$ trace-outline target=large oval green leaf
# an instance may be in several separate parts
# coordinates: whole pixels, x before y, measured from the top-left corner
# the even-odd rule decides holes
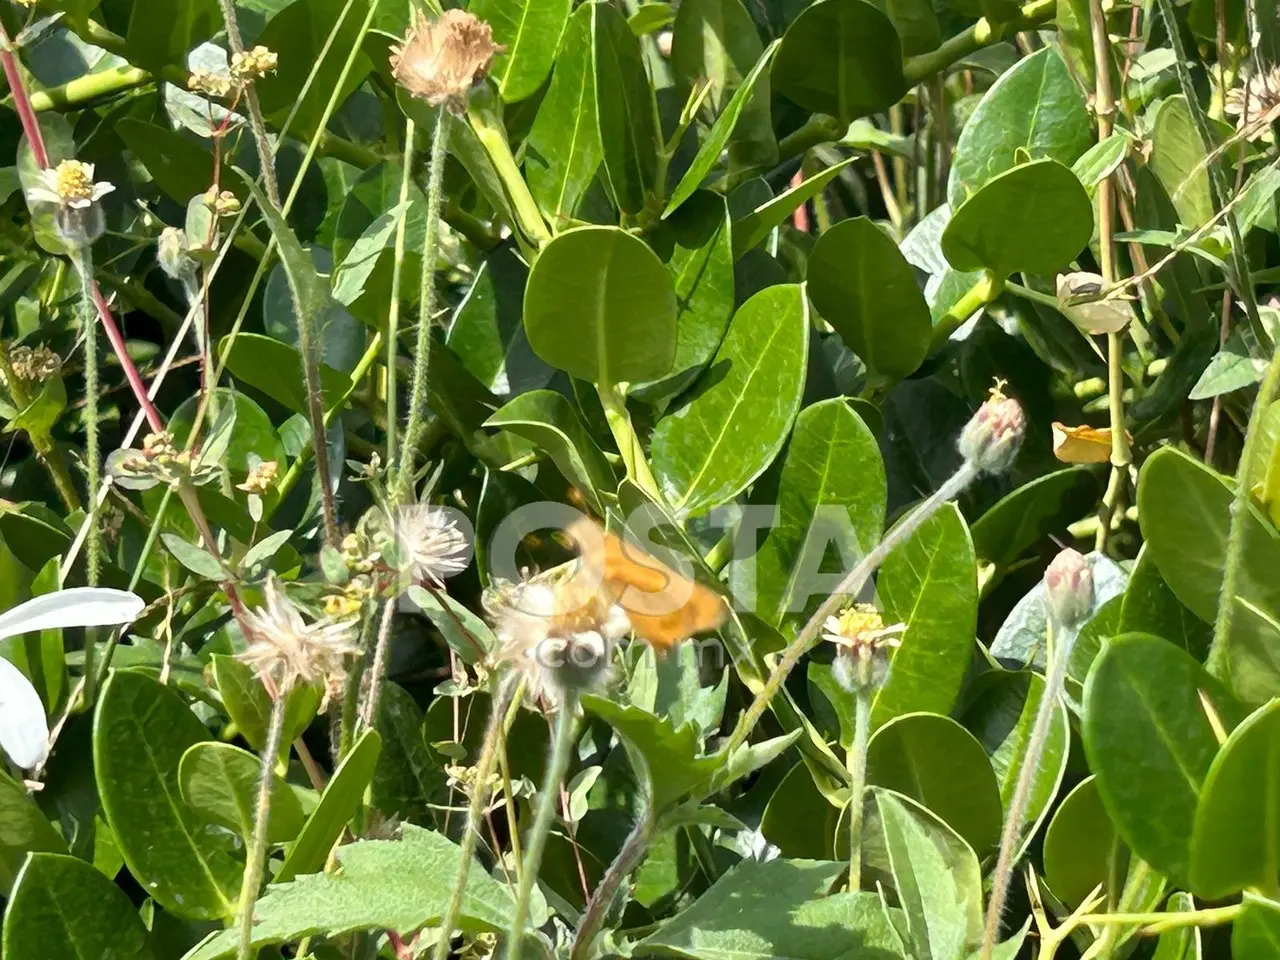
[[[974,850],[984,854],[993,850],[998,843],[1003,816],[999,788],[992,766],[982,746],[972,734],[949,717],[928,713],[913,713],[897,717],[876,731],[870,740],[867,763],[867,783],[896,791],[926,806],[960,835]]]
[[[1026,159],[1052,158],[1069,167],[1094,143],[1093,125],[1084,100],[1060,55],[1053,47],[1047,47],[1016,63],[992,84],[964,126],[957,143],[948,186],[948,200],[956,209],[991,179]]]
[[[1270,960],[1280,954],[1280,903],[1252,894],[1246,894],[1243,903],[1244,909],[1233,925],[1231,940],[1231,960]]]
[[[95,775],[105,817],[117,836],[121,853],[133,876],[166,910],[191,919],[217,919],[233,914],[239,891],[242,867],[230,854],[231,835],[211,832],[181,798],[178,775],[182,756],[193,744],[209,739],[205,728],[176,691],[140,673],[114,672],[104,686],[96,708],[93,738]]]
[[[862,0],[820,0],[805,9],[789,26],[771,73],[773,88],[811,112],[830,114],[846,124],[896,103],[906,92],[900,39],[890,19],[873,5]]]
[[[1049,823],[1044,840],[1044,862],[1045,878],[1056,897],[1073,909],[1077,906],[1096,888],[1111,881],[1111,860],[1114,853],[1115,831],[1099,795],[1095,777],[1089,777],[1083,781],[1064,798]]]
[[[524,302],[524,321],[530,344],[541,359],[581,379],[600,384],[652,380],[669,373],[675,355],[677,306],[672,281],[661,261],[644,242],[618,228],[592,226],[561,233],[544,248],[529,275]]]
[[[551,71],[562,32],[570,15],[571,0],[473,0],[468,10],[491,25],[494,41],[505,48],[493,61],[490,74],[497,82],[503,102],[510,103],[521,100],[533,94]]]
[[[994,177],[956,209],[942,236],[941,247],[951,265],[958,270],[990,269],[1000,279],[1017,272],[1050,274],[1068,265],[1090,241],[1093,230],[1093,206],[1082,184],[1071,170],[1054,159],[1042,159],[1016,166]]]
[[[1129,633],[1111,641],[1094,662],[1085,685],[1083,697],[1083,737],[1091,769],[1096,773],[1099,792],[1119,834],[1138,856],[1179,884],[1186,881],[1195,811],[1205,777],[1219,746],[1200,699],[1203,690],[1217,701],[1226,701],[1218,684],[1185,652],[1158,637]]]
[[[258,784],[262,764],[258,757],[231,744],[201,741],[184,752],[179,768],[179,783],[182,797],[189,807],[208,821],[238,832],[248,843],[254,834]],[[302,825],[304,816],[300,802],[287,783],[278,776],[272,775],[270,792],[269,843],[283,843],[294,839]]]
[[[1196,894],[1210,900],[1219,900],[1248,888],[1273,889],[1280,880],[1280,699],[1254,712],[1233,731],[1209,767],[1196,811],[1191,842],[1190,887]]]
[[[947,714],[954,706],[973,655],[978,603],[977,562],[968,529],[958,508],[950,504],[941,509],[887,557],[877,579],[877,596],[888,622],[902,622],[908,626],[893,657],[888,680],[875,696],[871,723],[876,727],[901,714],[919,711]]]
[[[638,37],[631,30],[622,14],[608,2],[594,2],[590,4],[592,12],[592,47],[597,120],[606,176],[615,204],[624,212],[636,214],[645,207],[647,197],[656,185],[659,134],[656,127],[655,95],[645,69]]]
[[[912,373],[926,357],[932,334],[930,309],[917,284],[914,271],[893,240],[870,219],[861,216],[838,223],[821,236],[810,253],[806,271],[807,289],[815,307],[852,349],[875,372],[898,380]]]
[[[150,960],[154,955],[148,934],[127,894],[85,860],[54,853],[33,853],[19,875],[6,908],[3,927],[3,954],[11,960],[34,960],[54,957],[63,960],[115,960],[119,958]]]
[[[683,407],[659,421],[650,447],[655,474],[674,510],[697,514],[732,499],[765,470],[781,449],[800,404],[806,366],[809,325],[806,301],[801,286],[783,283],[758,292],[737,311],[712,362],[692,388],[692,399]]]
[[[777,625],[808,615],[824,596],[815,575],[833,538],[855,557],[870,551],[883,533],[886,485],[884,468],[875,436],[843,398],[832,398],[805,408],[797,418],[781,473],[777,496],[777,517],[754,560],[755,614]],[[735,583],[735,596],[746,597],[751,584]]]
[[[66,845],[61,835],[49,821],[22,784],[4,772],[0,770],[0,893],[7,896],[28,854],[41,852],[66,853]]]
[[[1016,488],[990,508],[973,524],[972,534],[978,556],[986,562],[1006,567],[1018,560],[1025,552],[1048,536],[1062,531],[1091,507],[1100,492],[1095,475],[1088,467],[1075,466],[1041,476]]]
[[[1153,123],[1149,166],[1168,194],[1177,213],[1179,222],[1194,227],[1211,220],[1215,212],[1210,184],[1209,170],[1201,140],[1185,96],[1179,94],[1165,99],[1156,112]]]
[[[1199,660],[1203,660],[1212,638],[1212,627],[1198,617],[1180,601],[1163,578],[1157,565],[1153,548],[1145,543],[1132,568],[1128,585],[1125,590],[1120,616],[1119,632],[1140,632],[1156,635],[1186,650]]]

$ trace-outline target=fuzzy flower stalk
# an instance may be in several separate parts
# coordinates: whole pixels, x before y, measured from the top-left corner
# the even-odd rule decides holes
[[[963,461],[954,474],[887,533],[882,539],[844,578],[833,593],[818,609],[783,653],[776,667],[740,720],[726,747],[730,753],[742,746],[795,666],[816,643],[825,624],[852,600],[859,596],[869,579],[894,549],[906,541],[946,503],[958,498],[968,486],[984,474],[998,475],[1008,470],[1016,459],[1026,428],[1025,415],[1019,403],[1003,393],[1004,381],[998,381],[988,397],[961,432],[956,445]]]
[[[1089,617],[1095,601],[1092,571],[1087,558],[1074,549],[1066,548],[1050,564],[1044,575],[1047,613],[1046,677],[1025,758],[1005,820],[986,918],[981,955],[982,960],[990,960],[999,935],[1001,918],[1022,836],[1022,824],[1034,779],[1048,738],[1053,714],[1059,704],[1070,653],[1079,629]]]
[[[253,908],[263,880],[268,842],[271,787],[274,768],[281,749],[285,711],[289,693],[296,683],[324,683],[327,693],[340,688],[346,671],[346,657],[357,650],[353,640],[354,622],[324,619],[308,623],[296,605],[286,597],[273,578],[266,580],[264,605],[243,615],[247,646],[238,658],[255,670],[273,700],[266,742],[261,753],[261,769],[256,800],[254,830],[247,857],[240,898],[237,960],[248,960],[253,954]]]

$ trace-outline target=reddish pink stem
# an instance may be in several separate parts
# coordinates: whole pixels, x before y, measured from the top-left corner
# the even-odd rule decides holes
[[[153,431],[157,433],[165,430],[165,424],[150,398],[140,375],[128,354],[125,341],[96,280],[91,280],[92,296],[107,337],[123,369],[132,391],[137,399]]]
[[[22,80],[18,65],[12,51],[10,38],[2,25],[0,25],[0,58],[12,95],[15,108],[27,137],[36,163],[42,170],[49,166],[48,157],[38,122]]]

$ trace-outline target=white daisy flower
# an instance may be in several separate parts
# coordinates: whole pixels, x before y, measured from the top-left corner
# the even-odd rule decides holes
[[[73,209],[85,209],[96,203],[116,188],[110,182],[94,182],[94,165],[76,160],[63,160],[55,167],[48,168],[39,174],[39,184],[26,190],[28,199],[33,202],[46,202]]]

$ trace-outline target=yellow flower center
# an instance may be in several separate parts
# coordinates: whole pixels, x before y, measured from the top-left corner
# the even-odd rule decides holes
[[[63,201],[92,200],[94,182],[91,170],[87,164],[76,160],[63,160],[56,169],[56,182],[55,191]]]
[[[865,635],[883,630],[885,626],[882,617],[875,607],[868,604],[856,604],[839,615],[838,619],[841,636],[854,641],[862,639]]]

